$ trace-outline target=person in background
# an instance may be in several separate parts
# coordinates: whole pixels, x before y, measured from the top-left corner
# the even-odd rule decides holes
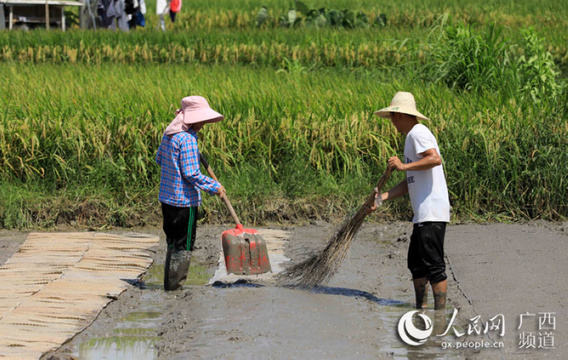
[[[164,17],[167,10],[169,6],[169,2],[165,0],[157,0],[156,3],[156,13],[159,17],[159,21],[158,26],[161,30],[165,32],[165,21]]]
[[[126,0],[126,12],[128,15],[128,24],[130,29],[136,29],[137,26],[144,27],[145,25],[145,19],[144,15],[146,14],[146,6],[144,0]]]
[[[172,23],[174,23],[176,18],[177,13],[181,11],[182,4],[182,0],[157,0],[156,5],[156,13],[159,17],[159,22],[158,26],[161,30],[165,32],[166,28],[165,27],[165,15],[167,11],[170,16]]]
[[[97,5],[97,10],[99,17],[100,23],[100,27],[103,28],[114,30],[118,29],[124,31],[129,31],[128,20],[128,15],[125,11],[125,0],[98,0]]]
[[[182,4],[182,0],[171,0],[170,3],[170,11],[169,9],[170,18],[173,24],[175,21],[176,16],[181,10]]]
[[[140,6],[138,11],[135,15],[135,22],[136,26],[145,27],[145,15],[147,11],[146,7],[145,0],[139,0],[139,2]]]
[[[416,309],[425,308],[427,303],[428,283],[432,286],[436,311],[446,307],[447,279],[444,255],[444,241],[446,225],[450,220],[450,206],[448,192],[439,148],[436,139],[429,129],[417,120],[430,120],[417,111],[414,96],[408,92],[396,92],[390,106],[374,112],[378,116],[390,119],[398,132],[406,134],[404,153],[404,164],[396,155],[388,159],[388,166],[396,170],[406,172],[406,178],[387,192],[376,194],[376,202],[369,210],[373,211],[385,201],[400,197],[408,193],[413,211],[413,227],[408,254],[408,267],[412,275],[416,298]]]
[[[156,156],[156,161],[161,167],[161,176],[159,194],[163,217],[163,229],[166,235],[167,247],[164,275],[164,287],[166,291],[176,290],[182,287],[186,279],[190,264],[191,252],[194,248],[196,236],[197,210],[201,204],[201,190],[210,194],[225,195],[225,189],[220,183],[200,173],[200,153],[198,147],[198,134],[205,124],[217,122],[223,120],[223,116],[210,108],[206,99],[200,96],[190,96],[182,98],[181,107],[174,119],[165,130],[163,137]]]

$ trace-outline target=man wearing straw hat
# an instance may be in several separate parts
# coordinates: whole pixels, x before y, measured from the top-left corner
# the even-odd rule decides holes
[[[167,238],[167,252],[164,273],[164,287],[166,291],[176,290],[182,287],[187,277],[190,263],[191,252],[194,247],[196,235],[197,211],[201,203],[200,190],[221,196],[225,193],[224,187],[216,181],[200,173],[200,155],[198,147],[198,133],[205,124],[221,121],[225,117],[210,108],[206,99],[200,96],[190,96],[182,98],[181,107],[177,112],[175,118],[166,129],[156,156],[156,161],[161,167],[161,178],[159,194],[159,200],[162,204],[163,228]]]
[[[376,196],[376,203],[370,210],[376,210],[384,200],[390,200],[404,195],[408,193],[414,213],[413,222],[413,229],[408,254],[408,267],[412,275],[416,297],[416,308],[424,308],[427,302],[428,282],[432,287],[436,310],[444,309],[446,301],[447,283],[444,258],[444,240],[446,224],[450,221],[450,207],[447,187],[440,153],[436,139],[428,128],[417,120],[430,120],[417,110],[415,100],[412,94],[407,92],[397,92],[389,106],[375,112],[378,116],[390,119],[398,132],[406,134],[404,151],[405,163],[395,156],[388,159],[388,165],[397,171],[406,171],[406,178],[388,191]]]

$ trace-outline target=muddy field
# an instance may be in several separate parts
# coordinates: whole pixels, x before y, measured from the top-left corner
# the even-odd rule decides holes
[[[180,291],[165,293],[161,287],[166,241],[160,228],[117,229],[106,232],[123,233],[133,232],[160,235],[160,246],[155,248],[154,264],[137,286],[132,286],[103,310],[93,324],[54,352],[45,355],[42,359],[298,359],[455,358],[489,358],[518,359],[563,358],[568,350],[568,311],[566,307],[568,262],[568,231],[566,223],[492,224],[464,224],[448,226],[446,246],[449,282],[448,303],[445,311],[426,310],[424,314],[433,322],[433,331],[422,346],[407,346],[398,335],[397,326],[401,317],[414,308],[414,295],[410,275],[406,267],[406,252],[412,227],[410,223],[366,223],[355,239],[347,259],[329,284],[308,291],[278,287],[266,282],[205,285],[217,268],[220,251],[220,234],[231,226],[199,226],[189,283]],[[303,260],[326,245],[336,229],[336,224],[313,223],[306,226],[271,227],[289,233],[284,252],[292,264]],[[3,230],[0,234],[0,264],[6,261],[26,238],[29,233]]]

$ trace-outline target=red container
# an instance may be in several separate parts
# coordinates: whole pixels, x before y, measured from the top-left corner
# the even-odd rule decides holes
[[[228,230],[222,233],[222,246],[226,264],[227,272],[239,275],[249,275],[260,274],[272,271],[269,260],[268,253],[265,241],[255,229],[244,229],[240,223],[235,229]]]

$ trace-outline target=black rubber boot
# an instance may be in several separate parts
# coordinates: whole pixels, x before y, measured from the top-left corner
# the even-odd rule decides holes
[[[168,247],[164,271],[164,289],[167,291],[179,290],[183,285],[185,283],[190,265],[191,252],[184,250],[178,250]]]

